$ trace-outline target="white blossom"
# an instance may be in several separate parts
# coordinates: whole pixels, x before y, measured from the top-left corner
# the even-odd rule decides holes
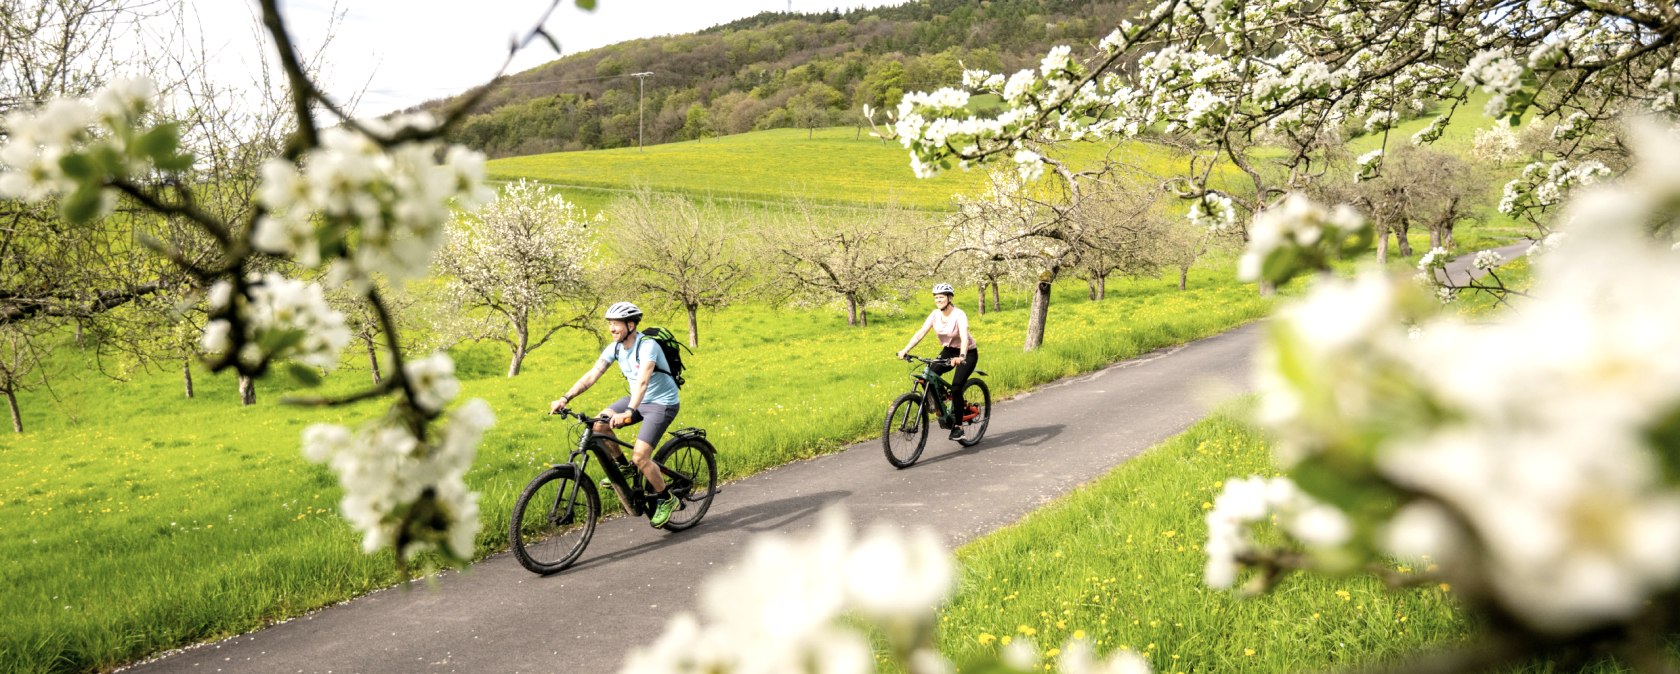
[[[1668,451],[1650,431],[1680,410],[1680,326],[1667,318],[1680,309],[1680,301],[1645,289],[1680,285],[1680,259],[1648,233],[1652,222],[1673,222],[1666,206],[1680,189],[1667,163],[1680,149],[1674,135],[1641,130],[1634,146],[1656,160],[1641,162],[1622,182],[1578,193],[1559,220],[1577,237],[1535,259],[1533,300],[1494,323],[1470,323],[1456,317],[1429,318],[1411,338],[1396,338],[1407,321],[1401,286],[1320,283],[1301,306],[1280,312],[1279,332],[1291,338],[1273,348],[1290,348],[1291,376],[1269,372],[1283,357],[1263,354],[1261,420],[1277,432],[1285,466],[1335,451],[1340,462],[1366,456],[1381,478],[1418,497],[1404,502],[1382,528],[1382,540],[1392,554],[1432,559],[1449,577],[1486,579],[1485,596],[1537,631],[1569,635],[1630,618],[1680,583],[1680,492],[1663,480],[1659,453]],[[1445,252],[1431,251],[1419,265],[1426,273],[1439,267]],[[1486,269],[1503,261],[1491,251],[1481,251],[1473,264]],[[1234,576],[1234,565],[1209,563],[1222,579]],[[1530,177],[1569,173],[1544,166],[1527,171]],[[1210,555],[1224,550],[1210,541]]]
[[[1467,86],[1479,86],[1486,92],[1508,96],[1521,88],[1520,79],[1523,73],[1523,67],[1504,49],[1480,51],[1469,62],[1463,72],[1462,81]]]
[[[414,390],[417,404],[426,412],[437,412],[456,396],[461,385],[454,375],[453,361],[447,354],[439,352],[422,359],[412,360],[405,364],[405,372],[410,385]]]
[[[762,673],[806,671],[846,674],[875,672],[875,660],[868,639],[840,617],[847,614],[878,626],[901,649],[932,629],[934,613],[953,587],[954,561],[930,531],[906,533],[880,524],[857,539],[843,512],[828,509],[820,517],[815,529],[801,536],[767,535],[755,538],[738,564],[707,579],[701,590],[701,615],[680,614],[669,623],[664,634],[648,646],[633,650],[620,671],[626,674],[649,672],[717,672]],[[950,664],[936,653],[917,650],[913,671],[933,673],[951,671]]]
[[[493,425],[494,419],[485,401],[473,399],[452,414],[442,443],[430,447],[415,437],[408,428],[390,418],[368,423],[354,433],[339,425],[314,425],[304,432],[304,454],[311,462],[326,462],[337,474],[345,493],[340,505],[344,517],[363,534],[363,547],[368,553],[393,544],[405,533],[398,530],[406,512],[429,492],[447,527],[438,533],[448,552],[458,558],[471,559],[480,525],[478,495],[466,486],[463,477],[473,461],[482,433]],[[398,553],[407,559],[436,544],[419,537]]]
[[[1204,548],[1209,557],[1203,579],[1212,588],[1229,588],[1236,582],[1237,557],[1255,547],[1248,531],[1253,524],[1275,515],[1283,526],[1300,540],[1317,548],[1332,548],[1346,543],[1351,536],[1351,524],[1343,513],[1306,495],[1289,478],[1252,476],[1248,478],[1228,480],[1205,519],[1210,533]]]

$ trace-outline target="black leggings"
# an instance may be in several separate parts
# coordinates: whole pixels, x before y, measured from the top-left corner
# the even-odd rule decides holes
[[[977,349],[970,348],[965,355],[963,363],[955,367],[955,372],[951,381],[953,404],[953,409],[960,419],[964,409],[963,389],[977,364],[978,358]],[[947,359],[957,356],[960,352],[956,347],[944,347],[938,358]],[[937,374],[942,374],[953,369],[948,365],[936,365],[931,368]]]

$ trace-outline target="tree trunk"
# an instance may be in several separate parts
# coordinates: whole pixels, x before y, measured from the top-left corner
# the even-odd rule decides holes
[[[1046,327],[1048,307],[1050,302],[1052,283],[1054,277],[1053,273],[1046,272],[1042,274],[1034,290],[1023,351],[1033,351],[1042,346]]]
[[[1376,242],[1376,258],[1378,265],[1387,263],[1388,248],[1389,244],[1388,239],[1389,232],[1386,226],[1380,224],[1376,226],[1377,235]]]
[[[1442,247],[1442,229],[1437,227],[1435,228],[1431,228],[1430,235],[1430,240],[1431,248],[1438,248]]]
[[[1190,265],[1181,265],[1179,268],[1179,275],[1178,290],[1183,291],[1187,289],[1187,281]]]
[[[1096,278],[1096,300],[1099,301],[1106,299],[1106,274]]]
[[[368,356],[370,363],[371,376],[374,384],[380,384],[382,381],[382,375],[378,357],[377,347],[373,341],[370,340],[366,342]]]
[[[1453,249],[1454,242],[1453,241],[1454,226],[1451,223],[1443,227],[1444,231],[1442,246],[1444,249],[1449,251]]]
[[[854,296],[848,295],[846,297],[848,308],[848,325],[855,327],[859,325],[858,320],[858,302]]]
[[[985,292],[986,288],[984,282],[977,285],[977,305],[978,315],[983,316],[986,312],[986,297]]]
[[[1398,253],[1404,258],[1408,258],[1413,255],[1413,251],[1409,241],[1409,223],[1402,221],[1397,230]]]
[[[1096,301],[1098,297],[1095,277],[1087,278],[1088,294],[1088,301]]]
[[[1001,306],[999,298],[999,289],[998,284],[994,279],[990,284],[992,295],[992,310],[997,311],[1001,309]]]
[[[697,305],[686,305],[688,326],[688,345],[690,349],[697,349],[699,346],[697,320]]]
[[[238,380],[238,389],[242,406],[250,406],[255,404],[256,400],[256,395],[255,382],[250,376],[241,374]]]
[[[858,313],[859,315],[859,327],[867,327],[867,308],[860,308]]]
[[[194,387],[192,374],[190,364],[190,359],[184,357],[182,371],[186,398],[190,399],[194,397]]]
[[[84,346],[84,342],[83,325],[81,320],[76,320],[74,326],[74,342],[77,347],[80,348]]]
[[[4,390],[6,396],[15,433],[21,434],[23,430],[20,411],[15,393],[10,387]]]
[[[514,346],[509,369],[507,377],[511,378],[518,375],[521,369],[523,359],[527,355],[528,337],[528,328],[523,325],[516,326],[517,340]]]

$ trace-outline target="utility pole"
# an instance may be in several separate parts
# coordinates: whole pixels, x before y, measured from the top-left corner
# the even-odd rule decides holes
[[[638,151],[641,152],[643,145],[643,96],[645,93],[645,78],[652,75],[652,72],[631,73],[629,76],[637,78],[639,83],[638,106]]]

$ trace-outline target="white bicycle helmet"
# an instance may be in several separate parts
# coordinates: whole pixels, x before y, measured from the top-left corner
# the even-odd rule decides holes
[[[949,283],[939,283],[933,286],[932,291],[933,294],[941,294],[954,295],[954,289]]]
[[[611,320],[640,321],[644,313],[634,304],[629,302],[619,302],[610,306],[605,315],[606,319]]]

